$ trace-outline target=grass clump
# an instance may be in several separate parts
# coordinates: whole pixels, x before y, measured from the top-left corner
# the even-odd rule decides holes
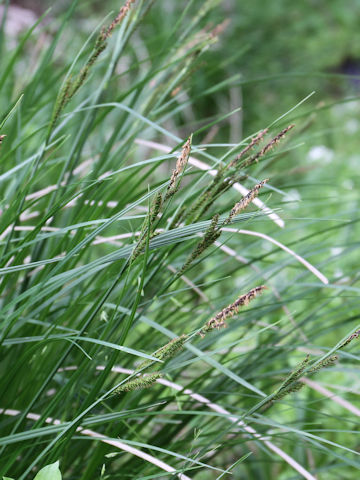
[[[23,480],[40,474],[47,465],[65,478],[172,478],[189,479],[246,478],[335,477],[340,473],[352,479],[359,464],[356,439],[356,351],[350,352],[350,342],[359,336],[357,299],[359,277],[356,268],[358,221],[357,199],[350,190],[339,199],[330,169],[307,163],[304,147],[332,130],[316,133],[313,116],[320,115],[316,109],[305,114],[299,97],[281,105],[280,117],[264,118],[246,134],[238,126],[239,105],[228,105],[228,95],[237,98],[225,39],[232,33],[217,1],[189,2],[180,13],[178,4],[130,0],[103,21],[91,3],[52,13],[18,40],[15,51],[2,24],[0,87],[0,186],[2,194],[0,224],[0,358],[0,475]],[[225,69],[229,74],[200,88],[206,71],[215,77]],[[343,163],[333,171],[345,182],[348,171]],[[94,25],[81,21],[90,12]],[[225,62],[216,61],[221,51]]]

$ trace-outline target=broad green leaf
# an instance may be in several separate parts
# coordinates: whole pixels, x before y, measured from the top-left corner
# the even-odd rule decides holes
[[[61,473],[59,469],[59,460],[54,463],[46,466],[39,471],[35,477],[34,480],[61,480],[62,478]]]

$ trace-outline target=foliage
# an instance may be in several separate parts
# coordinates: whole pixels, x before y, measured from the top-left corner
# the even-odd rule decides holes
[[[121,10],[103,18],[90,3],[50,11],[12,47],[7,35],[1,35],[0,106],[0,184],[1,192],[0,241],[1,256],[0,475],[22,480],[54,470],[53,478],[65,478],[168,478],[193,479],[248,478],[355,478],[359,467],[357,429],[359,411],[352,403],[358,392],[356,341],[359,335],[358,282],[358,253],[359,223],[356,167],[359,161],[354,138],[356,99],[328,100],[331,90],[318,102],[311,94],[313,82],[294,80],[284,97],[274,90],[271,76],[287,68],[286,55],[299,51],[290,26],[272,43],[267,39],[280,14],[278,5],[264,6],[261,26],[253,30],[254,17],[263,7],[259,1],[240,7],[248,12],[228,28],[219,1],[187,2],[183,9],[173,2],[127,1]],[[260,84],[240,82],[231,59],[244,60],[247,79],[258,73],[271,48],[280,54],[269,67],[267,87],[261,100],[255,98]],[[255,45],[261,32],[260,55],[241,48],[231,56],[234,34],[240,26]],[[230,99],[242,88],[249,89],[253,105],[243,115]],[[302,36],[308,36],[306,5],[297,14],[289,2],[279,2],[304,20],[296,25]],[[352,27],[353,20],[337,1],[330,11]],[[325,26],[321,26],[316,43],[318,49],[325,43]],[[269,112],[266,101],[275,94],[277,112]],[[91,11],[92,21],[84,22],[84,12]]]

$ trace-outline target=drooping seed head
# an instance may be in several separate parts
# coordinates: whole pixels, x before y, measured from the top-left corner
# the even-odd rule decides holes
[[[259,294],[268,287],[263,286],[259,286],[252,289],[245,294],[240,296],[236,301],[226,307],[208,321],[200,331],[200,335],[203,335],[208,332],[214,329],[218,329],[222,327],[226,327],[226,320],[231,317],[238,312],[241,307],[246,306]]]

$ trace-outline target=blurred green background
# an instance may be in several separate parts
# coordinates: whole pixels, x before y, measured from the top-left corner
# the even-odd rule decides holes
[[[201,109],[200,119],[206,112],[209,116],[242,105],[241,127],[247,135],[271,121],[314,90],[315,94],[307,104],[309,109],[325,101],[338,101],[346,97],[358,96],[360,91],[360,0],[334,1],[306,0],[297,3],[290,0],[241,2],[236,0],[215,0],[207,3],[218,4],[209,16],[214,26],[225,20],[219,43],[207,53],[193,77],[188,79],[189,96],[193,97],[204,89],[230,78],[235,77],[230,90],[206,100],[195,101],[195,108]],[[146,35],[146,41],[156,50],[182,16],[192,15],[203,7],[203,1],[171,2],[151,0],[152,8],[139,35]],[[112,10],[116,12],[122,2],[110,0],[104,2],[88,0],[78,2],[75,11],[79,29],[88,34],[90,25],[94,26]],[[48,0],[26,0],[9,2],[33,11],[38,15],[50,8],[49,18],[56,17],[61,11],[65,11],[72,2],[68,0],[52,2]],[[204,28],[211,28],[208,16],[204,22]],[[74,40],[80,42],[80,38],[74,35]]]

